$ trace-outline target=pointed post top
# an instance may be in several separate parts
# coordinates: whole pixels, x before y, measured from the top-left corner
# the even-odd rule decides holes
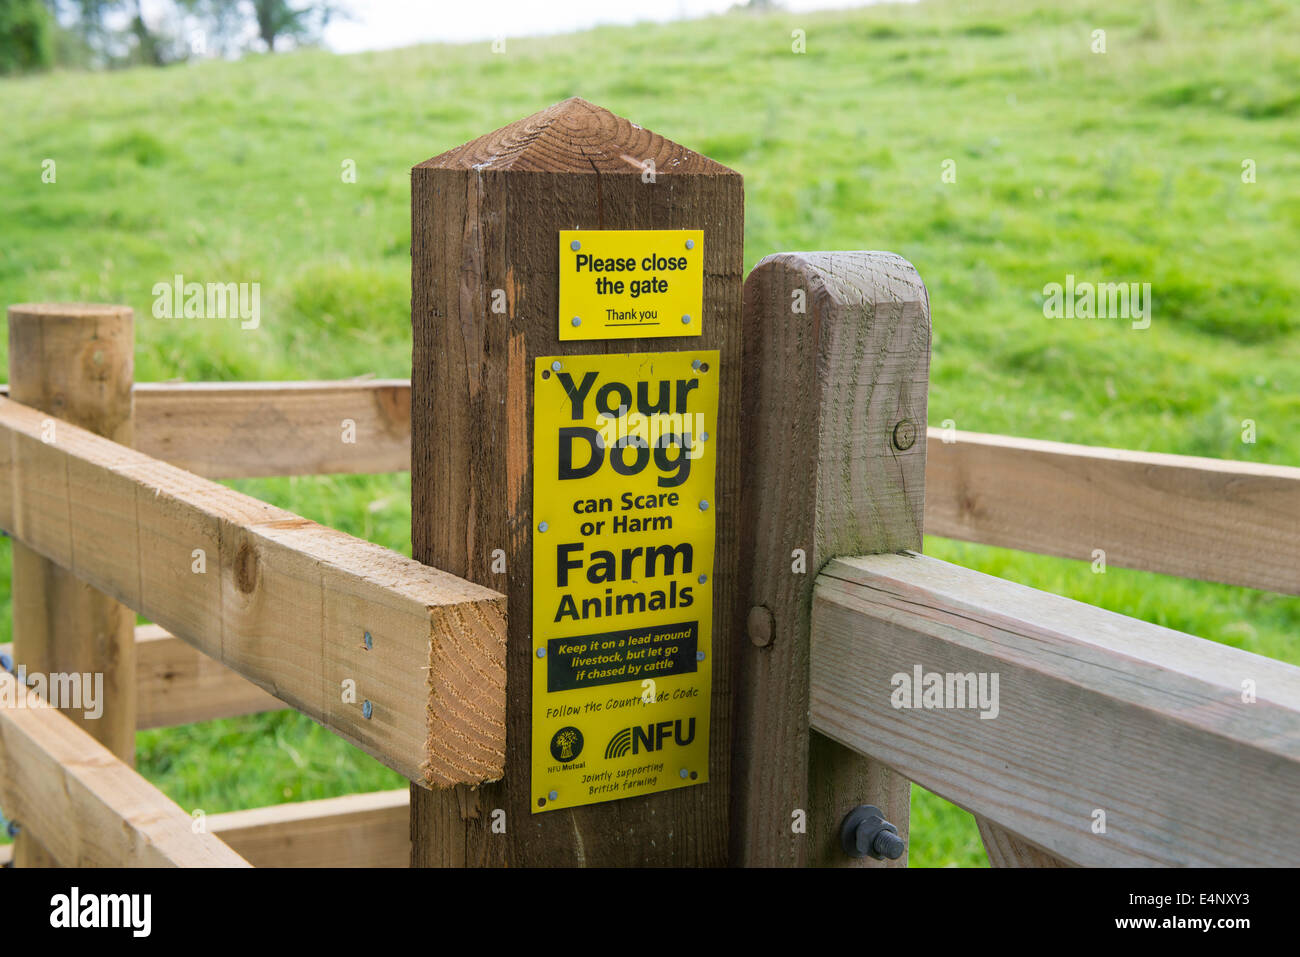
[[[512,170],[538,172],[611,173],[641,174],[651,160],[657,174],[687,173],[737,176],[735,171],[583,99],[575,96],[416,165],[415,169],[445,169]]]
[[[464,792],[413,788],[411,804],[412,863],[418,866],[723,866],[727,861],[732,692],[726,677],[733,671],[732,617],[740,581],[741,388],[746,340],[742,311],[744,184],[741,174],[576,97],[436,157],[411,169],[411,542],[415,559],[507,592],[504,776],[466,797]],[[688,369],[710,376],[709,451],[716,459],[711,491],[693,514],[718,517],[695,524],[688,550],[708,549],[709,570],[689,582],[711,589],[712,600],[695,604],[691,660],[694,697],[673,718],[700,719],[691,765],[662,766],[658,792],[615,797],[586,788],[553,794],[550,772],[533,775],[533,763],[562,730],[547,690],[534,694],[544,636],[534,626],[552,615],[545,556],[565,544],[546,502],[562,509],[561,473],[547,469],[548,405],[555,393],[538,385],[571,357],[603,369],[602,396],[629,386],[613,379],[627,352],[642,355],[646,389],[686,358]],[[609,249],[611,241],[627,251],[618,259],[673,291],[648,318],[645,337],[613,337],[609,320],[626,310],[598,303],[561,314],[561,288],[576,272],[575,247]],[[496,654],[497,646],[468,628],[452,641]],[[482,825],[490,808],[513,821],[506,833]],[[586,723],[587,759],[606,742]],[[686,265],[703,292],[685,295]],[[619,280],[609,295],[641,296]],[[473,801],[481,822],[467,823],[465,800]],[[694,257],[657,255],[673,248],[697,250]],[[560,336],[583,325],[588,339]],[[646,613],[656,610],[657,597],[644,595]],[[583,240],[560,236],[566,230],[585,230]],[[649,270],[644,256],[673,268]],[[701,381],[676,387],[683,397]],[[592,629],[623,627],[608,620]],[[642,692],[636,676],[628,694]]]

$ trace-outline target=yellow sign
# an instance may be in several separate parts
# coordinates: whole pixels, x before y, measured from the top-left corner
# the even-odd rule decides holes
[[[644,338],[701,335],[703,298],[703,230],[565,230],[560,232],[559,339],[563,341]]]
[[[532,620],[532,807],[535,814],[707,782],[712,646],[718,351],[537,358],[534,376],[533,571]]]

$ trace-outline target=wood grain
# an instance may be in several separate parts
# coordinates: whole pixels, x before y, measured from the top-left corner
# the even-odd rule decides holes
[[[412,388],[412,537],[415,557],[509,594],[507,775],[499,784],[449,793],[412,792],[413,862],[418,865],[716,865],[727,861],[732,637],[741,633],[734,621],[739,459],[740,318],[744,194],[739,174],[585,101],[573,98],[412,169],[412,314],[414,345]],[[713,688],[709,784],[534,816],[530,807],[530,665],[532,372],[535,356],[599,352],[657,352],[677,349],[719,349],[721,361]],[[571,228],[704,229],[704,336],[692,338],[561,343],[558,338],[558,230]],[[491,811],[507,812],[507,834],[491,833]],[[492,290],[505,290],[507,313],[490,311]],[[507,553],[507,574],[492,574],[494,549]],[[642,162],[655,160],[656,182],[642,182]]]
[[[137,691],[138,729],[166,727],[283,709],[285,704],[226,666],[155,625],[136,627]]]
[[[1085,866],[1296,866],[1300,854],[1300,668],[913,554],[845,558],[829,565],[817,582],[813,614],[812,723],[824,733],[889,765],[925,787],[1067,862]],[[927,672],[1000,675],[997,716],[986,720],[971,708],[896,708],[891,701],[894,674],[912,675],[917,665]],[[1097,811],[1105,811],[1105,833],[1093,832]]]
[[[996,867],[1040,868],[1071,867],[1070,863],[1040,848],[984,818],[976,818],[979,833],[991,866]]]
[[[957,431],[929,430],[926,529],[930,534],[1091,561],[1095,549],[1104,550],[1106,564],[1300,595],[1300,468],[1085,446]]]
[[[207,828],[255,867],[278,868],[408,868],[410,859],[409,814],[409,790],[400,790],[353,794],[329,799],[291,803],[207,816]]]
[[[0,494],[0,524],[17,539],[206,653],[416,782],[429,786],[482,782],[501,775],[504,714],[504,609],[502,596],[384,549],[314,523],[61,422],[54,443],[42,442],[43,415],[10,400],[0,400]],[[355,681],[355,698],[345,695],[345,681]],[[372,718],[363,715],[364,701],[372,702]]]
[[[251,681],[156,625],[148,624],[135,629],[136,712],[140,729],[169,727],[282,709],[285,703],[265,692]]]
[[[145,453],[206,477],[227,478],[406,471],[409,467],[409,382],[402,380],[328,382],[139,384],[135,389],[137,447]]]
[[[156,625],[149,624],[135,627],[137,688],[137,730],[172,726],[283,709],[286,705],[240,675]],[[0,643],[0,654],[12,654],[12,645]]]
[[[68,717],[130,766],[135,760],[136,700],[133,616],[129,609],[22,543],[12,543],[13,631],[16,663],[30,674],[102,674],[100,715],[90,720],[82,709],[70,711]],[[133,315],[129,307],[85,304],[28,304],[11,306],[8,311],[10,391],[17,401],[128,446],[132,443]],[[18,866],[38,866],[51,863],[36,845],[42,835],[30,827],[15,841]]]
[[[740,640],[734,770],[736,782],[732,824],[733,861],[743,865],[882,865],[871,858],[850,859],[839,846],[839,826],[856,804],[876,803],[906,838],[910,797],[910,782],[828,740],[810,734],[808,719],[810,616],[813,583],[819,568],[834,556],[921,547],[926,444],[918,438],[926,416],[930,329],[927,291],[912,265],[889,252],[785,253],[762,259],[746,281],[745,473],[743,575],[757,619],[770,624],[770,641]],[[910,423],[914,442],[904,450],[894,445],[894,433],[900,423]],[[807,812],[807,834],[791,829],[795,811]],[[805,571],[795,569],[796,549],[806,556]],[[794,309],[802,295],[807,312]]]
[[[0,803],[10,817],[40,836],[42,846],[58,865],[69,867],[245,867],[248,863],[213,835],[192,832],[192,817],[60,712],[51,708],[35,694],[19,686],[12,675],[0,672]]]

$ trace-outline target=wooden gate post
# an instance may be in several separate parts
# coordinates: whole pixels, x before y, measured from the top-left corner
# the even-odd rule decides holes
[[[28,674],[72,673],[102,675],[102,716],[87,719],[84,709],[67,710],[68,716],[127,764],[134,766],[136,720],[135,617],[131,610],[79,580],[76,576],[15,540],[12,544],[13,645],[15,666],[25,666]],[[74,304],[24,304],[9,307],[9,397],[15,401],[129,446],[133,440],[133,312],[126,306]],[[23,831],[15,842],[15,863],[21,867],[54,863],[38,843],[40,837]],[[85,521],[94,521],[93,504],[69,487],[67,508],[86,508]],[[58,443],[58,423],[51,419],[47,442]]]
[[[474,790],[433,791],[412,787],[413,865],[718,865],[727,861],[732,647],[741,630],[735,623],[738,513],[743,189],[739,174],[576,97],[418,165],[412,171],[412,542],[416,559],[508,594],[506,769],[503,780]],[[597,804],[530,814],[530,774],[533,365],[537,356],[720,349],[711,721],[708,783]],[[605,341],[559,340],[559,231],[565,229],[700,229],[704,230],[703,336]]]
[[[746,280],[744,292],[746,360],[744,403],[746,463],[742,580],[749,590],[748,635],[739,653],[732,832],[733,861],[746,866],[881,865],[870,858],[850,858],[841,850],[839,830],[846,813],[859,804],[876,804],[907,839],[910,782],[809,729],[810,620],[814,580],[825,563],[838,556],[921,549],[930,332],[928,295],[915,269],[898,255],[876,252],[780,254],[763,258]]]

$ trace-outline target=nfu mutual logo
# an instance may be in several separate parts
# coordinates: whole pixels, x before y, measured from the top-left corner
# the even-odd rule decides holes
[[[891,705],[897,710],[918,709],[979,710],[981,719],[995,719],[999,712],[999,673],[952,673],[926,672],[920,664],[914,666],[911,674],[900,672],[892,675]]]

